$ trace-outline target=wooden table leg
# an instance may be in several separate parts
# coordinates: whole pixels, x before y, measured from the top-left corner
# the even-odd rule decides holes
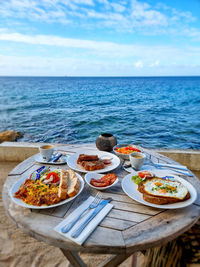
[[[106,260],[100,264],[99,263],[98,267],[116,267],[128,258],[132,254],[121,254],[117,255],[113,255],[111,256]],[[82,260],[79,256],[77,252],[61,249],[62,252],[67,259],[70,263],[70,266],[77,267],[87,267],[87,266]]]
[[[127,259],[132,253],[130,254],[125,254],[113,255],[111,256],[106,260],[100,264],[99,263],[98,267],[115,267],[117,266]]]
[[[61,250],[66,258],[67,258],[70,263],[73,267],[87,267],[87,266],[82,260],[79,256],[77,252],[67,250],[61,249]]]

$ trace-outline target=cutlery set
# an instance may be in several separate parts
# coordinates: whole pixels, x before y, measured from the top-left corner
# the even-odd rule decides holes
[[[146,165],[154,166],[157,169],[165,169],[167,168],[174,172],[178,173],[179,174],[191,177],[193,176],[189,171],[187,168],[188,167],[183,166],[167,164],[163,164],[150,162],[145,164],[144,163],[144,167]],[[130,168],[131,166],[131,164],[124,164],[123,166],[126,168]],[[186,172],[183,172],[184,171]]]
[[[92,203],[80,213],[80,214],[67,224],[61,228],[61,232],[64,233],[68,233],[75,225],[78,221],[86,215],[88,211],[94,209],[94,211],[87,217],[86,218],[80,226],[79,226],[72,232],[71,237],[76,238],[78,237],[91,220],[112,200],[111,198],[106,199],[102,199],[99,193],[98,192]]]

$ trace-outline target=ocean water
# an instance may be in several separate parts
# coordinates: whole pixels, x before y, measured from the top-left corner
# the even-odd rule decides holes
[[[145,147],[156,148],[187,148],[200,149],[200,77],[132,77],[122,78],[62,77],[0,77],[0,131],[11,129],[18,131],[23,132],[24,136],[18,141],[39,142],[74,143],[94,142],[100,133],[106,132],[114,134],[118,138],[118,143],[130,143],[139,144]]]

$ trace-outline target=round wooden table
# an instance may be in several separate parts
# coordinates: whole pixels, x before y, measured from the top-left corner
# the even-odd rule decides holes
[[[3,200],[6,212],[13,222],[27,234],[39,240],[60,248],[64,254],[73,266],[86,266],[76,252],[110,254],[114,254],[107,261],[101,264],[101,266],[116,266],[122,262],[135,252],[145,250],[152,247],[161,246],[174,239],[187,230],[197,221],[200,216],[200,181],[193,175],[192,177],[182,176],[196,188],[198,195],[196,202],[185,208],[173,210],[158,209],[142,205],[130,198],[122,191],[121,184],[122,180],[128,173],[122,169],[122,165],[113,171],[118,175],[120,182],[115,186],[107,190],[102,192],[103,198],[111,197],[114,207],[101,223],[89,237],[82,246],[76,244],[55,232],[53,228],[57,225],[93,193],[91,188],[85,184],[83,192],[73,201],[59,207],[40,210],[33,210],[16,205],[11,199],[9,192],[13,184],[19,179],[24,176],[29,177],[30,174],[42,165],[35,162],[34,155],[21,163],[9,174],[3,189]],[[94,154],[95,144],[88,144],[86,145],[57,145],[57,149],[64,152],[68,155],[72,155],[78,151],[91,150],[91,154]],[[179,164],[172,160],[151,150],[144,149],[150,156],[154,162],[172,163]],[[58,166],[68,170],[67,164]],[[84,174],[79,173],[84,177]]]

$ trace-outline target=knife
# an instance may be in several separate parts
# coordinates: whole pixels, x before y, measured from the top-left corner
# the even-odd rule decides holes
[[[187,167],[186,166],[182,166],[176,165],[167,164],[153,163],[154,166],[162,167],[166,167],[175,169],[188,171]]]
[[[102,200],[100,203],[95,209],[89,217],[76,229],[74,231],[71,236],[74,238],[77,238],[81,233],[90,221],[105,207],[112,199],[113,198],[107,198],[109,199]]]
[[[62,156],[62,153],[57,154],[59,155],[54,156],[52,160],[50,161],[55,162]]]

